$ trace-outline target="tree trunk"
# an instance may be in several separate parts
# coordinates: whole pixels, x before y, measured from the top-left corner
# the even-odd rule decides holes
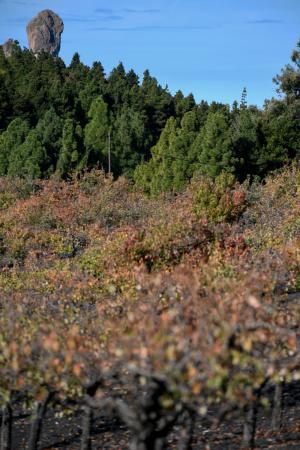
[[[37,450],[38,448],[38,443],[40,439],[42,429],[42,425],[43,419],[45,415],[49,401],[50,401],[51,395],[49,392],[44,400],[44,401],[36,403],[36,407],[32,417],[32,421],[31,426],[29,439],[28,450]]]
[[[0,450],[11,450],[12,446],[12,411],[11,407],[9,403],[5,404],[7,405],[2,406],[1,428],[0,437]]]
[[[282,412],[283,402],[283,398],[284,382],[280,382],[279,384],[276,384],[275,389],[273,406],[272,417],[272,430],[275,431],[279,430],[281,426]]]
[[[153,436],[145,439],[144,439],[140,437],[134,437],[130,445],[130,450],[162,450],[165,448],[164,445],[164,439],[162,438],[158,438],[154,436]]]
[[[185,421],[184,426],[183,433],[180,444],[179,445],[179,450],[191,450],[193,435],[195,420],[195,414],[193,413],[189,413]]]
[[[91,432],[92,420],[93,416],[93,412],[91,407],[87,405],[85,405],[83,409],[82,426],[82,430],[81,445],[80,449],[83,450],[91,450],[91,436],[90,438]]]
[[[257,422],[257,401],[255,401],[249,405],[245,410],[244,428],[243,433],[243,447],[249,449],[254,449],[255,443],[256,424]]]

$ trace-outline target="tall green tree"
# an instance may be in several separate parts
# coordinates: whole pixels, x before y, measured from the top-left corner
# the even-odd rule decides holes
[[[278,85],[278,92],[286,95],[289,100],[300,99],[300,39],[297,44],[296,48],[293,52],[291,58],[292,63],[285,66],[281,71],[281,73],[274,78],[274,82]]]
[[[52,106],[44,115],[39,121],[36,127],[36,131],[38,135],[40,141],[44,148],[46,152],[46,156],[43,165],[43,173],[49,175],[54,172],[61,146],[62,135],[63,129],[63,121],[56,113]]]
[[[195,169],[196,159],[192,150],[194,142],[199,130],[198,113],[194,110],[186,113],[182,119],[179,127],[175,118],[170,118],[167,122],[158,142],[152,149],[152,158],[148,163],[143,164],[141,168],[137,168],[135,175],[138,184],[151,194],[155,195],[168,190],[179,191],[183,189],[192,177]]]
[[[174,151],[175,147],[175,143],[177,136],[177,126],[175,118],[171,117],[167,122],[165,127],[162,132],[159,141],[151,150],[152,158],[149,162],[138,167],[135,172],[135,180],[137,185],[141,188],[153,195],[173,189],[173,164],[176,159],[176,155]]]
[[[119,175],[122,173],[131,177],[136,166],[143,160],[144,155],[144,149],[145,127],[143,118],[140,113],[133,110],[133,108],[127,108],[125,107],[114,121],[112,132],[112,151],[113,159],[112,170],[115,175]]]
[[[9,66],[8,58],[5,57],[2,46],[0,46],[0,132],[5,130],[12,118],[13,108],[12,99],[13,87],[13,83],[11,75],[10,64]]]
[[[279,168],[293,159],[300,159],[300,101],[295,101],[291,103],[287,103],[284,101],[273,100],[267,103],[262,123],[263,131],[265,142],[263,146],[261,146],[260,151],[256,159],[257,169],[260,175],[264,176],[271,170]]]
[[[28,122],[19,118],[15,118],[9,125],[6,131],[0,135],[0,176],[6,175],[8,170],[9,161],[22,143],[24,142],[29,132],[29,126]]]
[[[234,164],[236,176],[242,181],[250,174],[257,175],[257,166],[256,164],[259,157],[260,148],[264,143],[264,138],[261,132],[261,114],[257,111],[252,110],[242,103],[241,108],[237,110],[233,110],[232,116],[232,120],[230,128],[230,134],[232,154],[234,159]]]
[[[190,111],[195,108],[196,104],[193,94],[190,93],[187,97],[184,97],[184,96],[181,90],[178,90],[174,97],[174,100],[176,116],[181,119],[183,118],[184,114]]]
[[[40,178],[44,175],[43,171],[43,167],[46,156],[46,151],[41,142],[38,134],[36,130],[31,130],[28,135],[24,143],[19,146],[15,150],[12,154],[9,160],[8,173],[9,176],[18,176],[33,179]]]
[[[80,165],[80,160],[82,156],[81,148],[82,144],[82,130],[79,124],[76,124],[73,118],[69,118],[65,120],[63,129],[62,142],[61,149],[57,163],[57,171],[59,175],[63,178],[70,174],[77,169]]]
[[[163,88],[159,85],[156,79],[150,75],[150,73],[147,69],[144,73],[143,79],[140,90],[142,102],[142,112],[144,113],[145,117],[146,128],[148,133],[148,142],[151,147],[158,139],[167,121],[170,117],[175,115],[175,107],[173,99],[167,87]]]
[[[92,166],[100,164],[107,169],[108,165],[107,161],[108,155],[108,135],[110,127],[109,119],[108,108],[102,97],[97,97],[92,103],[88,115],[89,121],[84,130],[84,135],[85,155],[82,162],[88,166]]]
[[[195,141],[193,151],[196,156],[197,154],[197,167],[200,173],[214,177],[218,176],[223,171],[230,172],[234,172],[234,163],[232,150],[230,149],[229,119],[228,115],[220,111],[209,113],[207,120],[197,137]]]
[[[102,64],[99,62],[94,62],[87,76],[86,82],[79,92],[79,97],[83,111],[87,115],[90,108],[92,101],[97,97],[106,95],[107,85],[105,77],[105,73]]]
[[[242,92],[240,105],[240,109],[242,110],[247,109],[247,89],[248,88],[244,87]]]
[[[110,105],[116,113],[121,107],[125,105],[129,106],[129,89],[128,82],[125,69],[123,63],[119,63],[117,67],[113,69],[108,78],[107,89],[108,94],[110,101]]]
[[[181,191],[192,177],[197,167],[197,156],[192,151],[194,142],[199,132],[199,120],[198,113],[195,109],[184,114],[179,127],[178,122],[175,118],[170,118],[167,122],[158,142],[151,150],[152,157],[148,163],[144,163],[135,170],[135,179],[138,185],[147,192],[154,195],[167,191]]]

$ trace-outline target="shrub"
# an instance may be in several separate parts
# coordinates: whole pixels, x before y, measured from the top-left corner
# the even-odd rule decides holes
[[[225,222],[230,222],[238,218],[246,207],[246,196],[245,187],[236,182],[233,175],[225,172],[223,172],[214,180],[208,177],[202,176],[193,180],[191,186],[194,207],[194,211],[199,218],[205,219],[209,222],[216,223]]]

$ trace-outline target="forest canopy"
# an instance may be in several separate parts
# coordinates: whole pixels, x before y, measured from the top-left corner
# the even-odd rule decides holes
[[[282,98],[268,100],[262,109],[247,104],[247,89],[243,90],[240,102],[235,101],[232,106],[216,102],[209,104],[204,100],[197,104],[192,94],[185,96],[179,90],[174,96],[146,70],[141,81],[133,70],[126,71],[122,62],[107,76],[100,62],[94,62],[90,68],[81,62],[79,54],[75,53],[69,66],[60,59],[43,52],[37,59],[32,52],[21,48],[16,41],[11,57],[6,57],[0,48],[0,176],[17,176],[27,178],[47,178],[54,174],[66,178],[84,169],[99,168],[112,172],[115,177],[123,175],[134,179],[137,185],[150,194],[155,195],[161,192],[182,190],[193,177],[199,174],[216,177],[224,171],[233,174],[240,182],[249,177],[263,177],[269,172],[300,156],[300,41],[292,54],[291,61],[274,79]]]

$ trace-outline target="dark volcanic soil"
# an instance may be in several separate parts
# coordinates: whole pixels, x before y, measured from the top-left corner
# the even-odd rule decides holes
[[[284,397],[284,405],[281,429],[273,432],[270,427],[270,411],[260,410],[259,413],[256,440],[256,449],[300,450],[300,382],[295,382],[285,388]],[[209,411],[208,419],[198,419],[195,425],[192,449],[197,450],[240,450],[242,446],[242,421],[238,418],[227,420],[215,431],[210,425],[210,420],[214,418],[216,411]],[[41,441],[39,448],[45,450],[63,449],[76,450],[80,448],[81,418],[79,413],[67,418],[58,418],[50,411],[44,422]],[[92,450],[124,450],[129,448],[128,444],[130,437],[128,430],[119,420],[96,415],[93,422],[92,439]],[[13,431],[13,450],[25,450],[28,438],[30,415],[18,413],[14,416]],[[168,448],[173,449],[178,449],[178,440],[182,430],[178,425],[170,436]]]

